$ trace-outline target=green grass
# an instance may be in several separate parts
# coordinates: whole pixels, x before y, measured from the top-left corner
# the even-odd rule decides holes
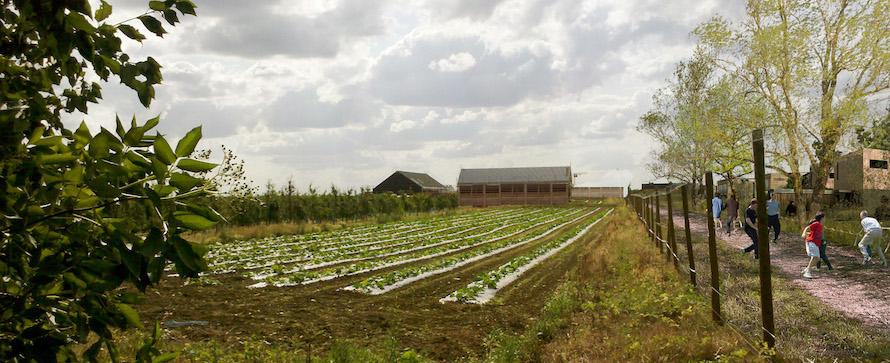
[[[749,360],[756,357],[756,349],[745,345],[744,340],[729,329],[715,325],[711,320],[709,308],[704,297],[696,292],[667,265],[650,243],[638,237],[643,233],[626,208],[620,208],[612,218],[607,230],[580,253],[581,266],[549,299],[539,319],[530,324],[523,334],[513,335],[498,331],[493,332],[485,342],[487,353],[478,361],[491,362],[590,361],[669,361]]]

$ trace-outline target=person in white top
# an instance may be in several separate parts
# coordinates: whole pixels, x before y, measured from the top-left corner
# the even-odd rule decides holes
[[[887,262],[882,247],[881,249],[882,229],[879,223],[875,218],[869,217],[867,211],[862,211],[860,214],[861,224],[865,233],[858,245],[859,248],[864,257],[863,264],[866,265],[871,262],[870,250],[872,245],[874,245],[873,249],[878,251],[882,266],[887,266]]]

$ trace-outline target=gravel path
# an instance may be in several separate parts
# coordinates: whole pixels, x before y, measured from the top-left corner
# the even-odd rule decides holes
[[[808,261],[803,241],[798,233],[788,233],[782,232],[777,243],[770,243],[771,264],[779,275],[818,298],[831,307],[870,326],[890,332],[890,268],[882,268],[879,263],[868,266],[862,266],[862,257],[859,252],[848,247],[840,248],[829,243],[827,253],[834,269],[829,272],[824,264],[821,270],[814,270],[812,279],[804,279],[801,273]],[[727,235],[723,230],[718,230],[717,238],[724,243],[740,249],[750,245],[750,238],[736,225],[731,235]],[[690,215],[690,228],[693,233],[707,236],[707,222],[704,215]],[[680,232],[683,227],[683,219],[681,215],[674,217],[674,222]],[[873,261],[880,259],[873,253]],[[831,241],[831,233],[826,235]]]

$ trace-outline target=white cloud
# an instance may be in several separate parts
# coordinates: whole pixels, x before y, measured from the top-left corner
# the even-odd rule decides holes
[[[91,128],[113,126],[115,114],[142,119],[163,115],[159,130],[174,139],[198,124],[204,124],[205,146],[225,144],[246,161],[248,175],[260,184],[270,180],[279,185],[292,176],[299,185],[358,187],[373,185],[396,169],[426,171],[446,183],[453,184],[461,167],[481,167],[570,164],[584,174],[578,182],[588,185],[626,185],[651,179],[644,168],[651,140],[633,130],[637,119],[649,106],[651,93],[670,75],[673,64],[692,53],[691,29],[719,9],[738,14],[743,4],[726,5],[715,0],[637,0],[615,1],[571,0],[418,0],[405,2],[352,0],[297,1],[265,0],[247,3],[235,0],[218,0],[200,4],[198,17],[187,17],[164,38],[124,44],[134,59],[152,55],[164,66],[164,84],[156,89],[158,97],[149,109],[144,109],[132,91],[113,82],[104,86],[105,102],[92,107],[89,115],[71,115],[70,124],[86,118]],[[140,13],[146,5],[138,0],[124,0],[114,8],[121,20]]]
[[[471,54],[464,52],[452,54],[446,58],[443,58],[429,63],[428,68],[435,71],[444,72],[462,72],[468,70],[476,65],[476,59]]]

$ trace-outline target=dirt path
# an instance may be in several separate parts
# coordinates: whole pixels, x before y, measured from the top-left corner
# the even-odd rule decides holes
[[[771,264],[779,275],[818,298],[829,306],[872,327],[890,332],[890,268],[883,268],[878,265],[863,266],[861,253],[850,248],[840,248],[829,243],[827,253],[834,269],[829,272],[824,264],[821,270],[814,271],[814,279],[804,279],[801,273],[808,261],[802,240],[799,234],[782,232],[777,243],[770,243]],[[724,231],[718,229],[717,238],[728,245],[741,249],[751,244],[750,238],[736,225],[731,235],[727,235]],[[695,214],[690,216],[690,228],[693,233],[707,236],[707,222],[704,215]],[[674,216],[674,222],[680,232],[683,227],[683,216]],[[832,236],[828,234],[829,241]]]

